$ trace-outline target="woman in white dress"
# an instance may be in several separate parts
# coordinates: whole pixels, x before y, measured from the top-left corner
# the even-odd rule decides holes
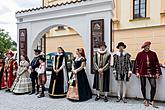
[[[15,94],[22,94],[29,93],[32,89],[32,85],[29,72],[28,73],[29,64],[29,60],[27,56],[21,55],[21,59],[19,67],[17,72],[17,76],[12,86],[11,91]]]

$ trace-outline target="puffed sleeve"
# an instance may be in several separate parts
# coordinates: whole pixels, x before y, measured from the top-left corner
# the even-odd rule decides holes
[[[138,53],[135,60],[133,72],[135,74],[139,74],[140,62],[139,57],[140,59],[140,53]]]
[[[84,69],[86,62],[86,58],[82,57],[84,58],[81,58],[80,62],[81,60],[81,66],[75,70],[77,72],[82,71],[80,70]]]
[[[115,53],[113,56],[113,73],[116,73],[117,65],[117,55]]]
[[[156,62],[155,66],[156,70],[156,74],[161,75],[162,75],[162,71],[161,70],[159,61],[156,53],[154,53],[155,59],[155,64]]]
[[[132,68],[131,59],[131,55],[127,53],[128,66],[129,72],[130,73],[132,73]]]
[[[105,71],[109,69],[110,65],[110,59],[111,55],[109,53],[107,57],[107,58],[105,62],[106,62],[105,66],[103,67],[103,71]]]
[[[98,59],[97,58],[97,53],[95,53],[93,59],[94,69],[97,70],[99,69],[99,67],[97,63]]]

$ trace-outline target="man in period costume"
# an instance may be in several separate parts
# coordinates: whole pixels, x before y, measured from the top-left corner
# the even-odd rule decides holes
[[[114,57],[114,58],[113,62],[114,61],[113,65],[114,63],[113,67],[114,67],[113,73],[117,82],[118,88],[118,98],[117,102],[120,102],[121,100],[125,103],[127,103],[127,101],[125,99],[126,91],[127,83],[129,80],[131,76],[132,71],[131,66],[132,68],[130,59],[131,55],[125,51],[123,50],[127,47],[126,46],[123,42],[119,42],[116,48],[120,50],[116,52],[113,57]],[[121,87],[122,89],[122,94],[123,94],[121,97]]]
[[[40,55],[41,51],[42,50],[36,49],[34,49],[34,52],[35,56],[32,61],[30,66],[31,72],[30,76],[32,83],[32,90],[30,94],[28,95],[30,95],[34,94],[36,90],[35,91],[35,87],[36,85],[37,89],[36,95],[40,94],[39,93],[38,76],[38,74],[36,70],[38,67],[39,69],[40,64],[39,61],[40,57],[42,57],[41,53]]]
[[[150,48],[151,42],[148,41],[144,43],[141,48],[144,49],[144,50],[138,53],[135,61],[134,69],[133,73],[134,72],[139,79],[140,77],[141,83],[141,88],[142,94],[144,98],[144,104],[145,106],[149,106],[150,103],[153,107],[157,107],[156,106],[154,102],[154,99],[156,91],[156,78],[157,80],[162,73],[161,72],[160,66],[156,53],[150,50]],[[150,97],[150,102],[148,103],[146,96],[146,80],[147,78],[151,86]]]
[[[98,101],[100,98],[100,92],[104,92],[105,96],[104,97],[104,101],[107,102],[108,100],[107,96],[109,91],[110,74],[110,59],[111,55],[110,54],[107,50],[107,46],[106,46],[105,42],[101,42],[99,46],[99,48],[97,52],[95,53],[94,58],[94,66],[96,73],[95,71],[94,82],[93,88],[97,90],[97,95],[95,99],[95,101]]]
[[[14,80],[15,80],[16,75],[18,66],[17,63],[17,61],[12,58],[14,55],[15,54],[11,51],[10,51],[6,53],[7,57],[7,60],[6,60],[3,74],[2,79],[1,87],[2,89],[7,88],[6,92],[10,92],[10,89],[12,85]]]
[[[3,52],[0,50],[0,88],[1,90],[2,77],[4,70],[5,61],[4,60]]]

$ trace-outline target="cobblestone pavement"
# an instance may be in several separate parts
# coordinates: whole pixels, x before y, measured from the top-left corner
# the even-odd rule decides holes
[[[95,102],[94,100],[94,96],[91,100],[84,102],[71,102],[64,98],[62,99],[55,99],[49,98],[49,97],[46,93],[46,97],[39,99],[38,99],[36,95],[30,95],[32,96],[26,95],[14,95],[11,93],[5,93],[5,91],[1,90],[0,93],[0,110],[165,110],[165,103],[158,103],[159,109],[154,109],[151,107],[147,107],[146,109],[143,105],[141,100],[128,100],[128,102],[127,104],[121,103],[123,102],[117,103],[114,101],[117,99],[113,98],[109,98],[109,102],[106,103],[102,100]]]

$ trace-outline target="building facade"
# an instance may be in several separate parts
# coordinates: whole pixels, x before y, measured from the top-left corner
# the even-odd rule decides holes
[[[164,50],[165,44],[165,0],[115,0],[115,16],[113,20],[114,26],[113,46],[114,50],[118,42],[121,41],[125,42],[127,45],[127,51],[128,51],[132,54],[132,58],[135,59],[137,52],[141,50],[141,46],[144,41],[148,41],[148,40],[152,42],[152,44],[151,48],[158,53],[158,57],[161,63],[165,63],[165,48]]]
[[[65,50],[65,51],[75,53],[75,49],[79,47],[80,48],[84,48],[84,45],[82,37],[72,28],[70,27],[60,26],[56,26],[58,27],[55,27],[51,29],[47,32],[45,36],[46,36],[46,42],[45,46],[46,52],[47,54],[53,52],[57,52],[57,48],[58,46],[62,46]],[[67,1],[69,3],[72,2],[77,2],[77,0],[43,0],[43,6],[62,5],[61,4],[63,3],[64,5]],[[44,43],[42,43],[42,47],[44,47]],[[70,45],[70,43],[74,44],[75,45]],[[80,1],[82,0],[78,0]],[[43,51],[43,48],[42,49]]]
[[[34,57],[33,50],[37,47],[45,47],[41,44],[46,44],[46,53],[52,52],[56,52],[58,46],[64,47],[65,51],[70,51],[75,53],[75,48],[84,46],[86,54],[87,62],[86,70],[89,74],[92,73],[92,68],[91,66],[93,62],[93,51],[97,48],[98,40],[104,40],[110,50],[111,39],[110,34],[112,30],[110,24],[112,24],[111,20],[115,14],[113,13],[114,7],[114,0],[77,0],[73,2],[72,1],[54,5],[43,6],[38,8],[34,8],[26,10],[23,10],[16,12],[17,23],[18,41],[18,56],[24,54],[28,56],[30,60]],[[40,41],[41,38],[44,38],[44,40]]]
[[[47,48],[50,42],[52,43],[49,48],[55,50],[53,46],[51,48],[51,45],[56,45],[56,41],[62,42],[62,37],[68,36],[70,35],[75,36],[79,35],[83,39],[84,47],[85,47],[87,56],[86,70],[91,87],[92,87],[94,76],[91,72],[92,66],[91,68],[92,63],[91,59],[93,58],[92,55],[92,35],[104,35],[104,40],[106,43],[109,50],[110,50],[112,43],[111,29],[112,20],[110,19],[114,18],[114,33],[115,37],[113,39],[113,48],[115,49],[116,44],[120,41],[123,41],[127,43],[128,47],[127,49],[133,54],[134,53],[133,57],[135,57],[136,52],[140,50],[140,46],[143,40],[150,40],[150,38],[155,38],[151,39],[153,43],[152,48],[158,52],[159,48],[163,51],[164,44],[162,42],[160,47],[156,49],[156,45],[165,40],[159,40],[159,43],[155,42],[164,35],[163,22],[164,11],[161,12],[159,17],[160,19],[155,18],[157,13],[153,14],[149,13],[151,17],[147,18],[135,18],[130,19],[130,12],[132,12],[130,7],[132,7],[130,0],[116,0],[115,6],[117,6],[115,11],[114,10],[114,0],[81,0],[77,0],[74,2],[66,2],[61,4],[55,5],[46,5],[42,7],[34,9],[35,8],[16,12],[17,23],[18,41],[19,42],[18,47],[18,57],[21,54],[27,54],[31,60],[34,56],[33,49],[36,48],[37,44],[43,36],[47,36],[45,42],[47,39]],[[127,97],[133,97],[142,98],[141,90],[136,88],[139,87],[139,79],[137,79],[135,75],[133,75],[128,85],[129,89],[127,91]],[[155,99],[165,101],[164,88],[162,88],[165,84],[165,77],[161,77],[157,82],[158,83],[157,88],[158,90]],[[116,92],[117,84],[114,77],[112,73],[110,77],[111,78],[110,83],[110,95],[116,96]],[[160,5],[164,0],[158,3],[153,0],[148,3],[156,4],[154,6]],[[97,33],[97,29],[103,27],[104,24],[104,28],[102,34],[99,34],[102,32]],[[73,38],[69,45],[76,45],[72,42],[78,42]],[[151,10],[155,11],[159,9],[156,8]],[[142,16],[147,15],[142,12]],[[159,54],[159,59],[161,58],[161,54]],[[147,91],[149,87],[147,82]],[[164,74],[165,69],[162,69]],[[140,15],[137,13],[136,17]],[[54,39],[54,37],[55,36],[58,38]],[[145,25],[149,23],[151,25]],[[92,93],[95,93],[94,89]],[[115,12],[115,19],[114,16],[114,12]],[[132,49],[136,49],[136,51]],[[141,41],[136,40],[138,39]],[[68,33],[70,29],[69,34]],[[94,38],[98,36],[93,37]]]

